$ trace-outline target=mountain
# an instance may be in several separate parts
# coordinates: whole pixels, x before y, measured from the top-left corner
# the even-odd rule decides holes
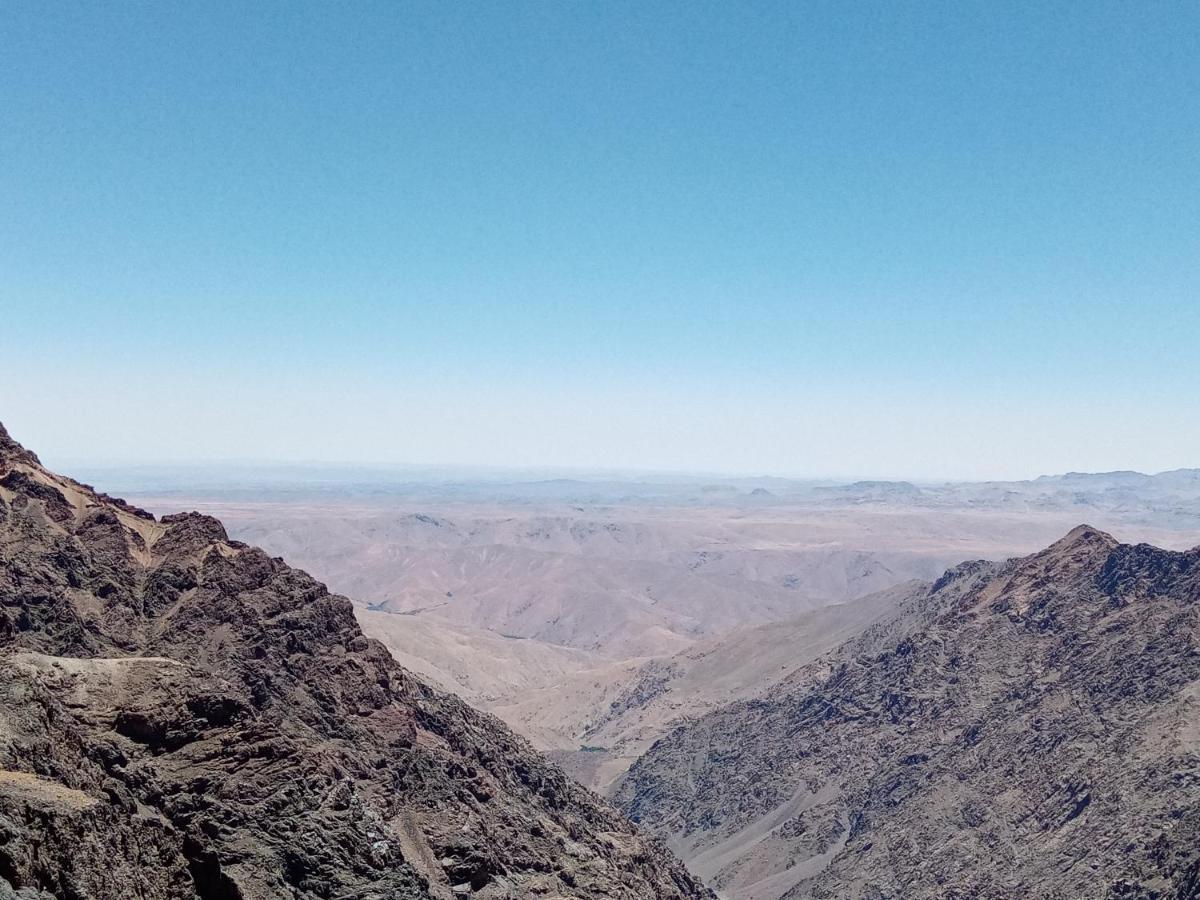
[[[910,592],[887,618],[757,696],[727,705],[674,729],[634,764],[614,795],[630,816],[664,837],[724,897],[740,900],[827,898],[1188,898],[1200,897],[1200,548],[1181,553],[1119,543],[1108,535],[1083,525],[1041,553],[1003,563],[969,562]]]
[[[431,687],[396,663],[381,644],[363,637],[349,601],[267,553],[229,538],[218,520],[196,513],[155,516],[47,470],[0,427],[0,894],[25,898],[184,900],[499,898],[698,898],[712,896],[660,846],[639,834],[620,814],[574,783],[495,719]]]

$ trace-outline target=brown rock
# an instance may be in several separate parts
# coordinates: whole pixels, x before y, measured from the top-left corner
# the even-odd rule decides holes
[[[497,721],[426,685],[396,664],[380,644],[363,638],[347,600],[260,550],[229,541],[219,521],[195,514],[154,518],[45,470],[0,428],[0,894],[34,897],[241,900],[276,898],[517,898],[558,895],[582,900],[710,897],[664,848],[639,834],[620,814],[572,782]]]

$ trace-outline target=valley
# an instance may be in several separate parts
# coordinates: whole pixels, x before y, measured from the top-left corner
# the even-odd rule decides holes
[[[1003,560],[1037,551],[1087,519],[1130,540],[1179,550],[1200,544],[1200,476],[1187,471],[1154,477],[1120,473],[995,484],[819,483],[764,480],[453,480],[413,481],[394,473],[311,470],[242,473],[239,478],[166,469],[156,472],[90,471],[86,474],[156,511],[191,507],[221,518],[234,536],[287,558],[353,599],[363,630],[382,641],[403,665],[503,719],[587,786],[605,794],[653,743],[680,722],[774,685],[886,615],[912,583],[934,581],[948,568],[967,559]]]

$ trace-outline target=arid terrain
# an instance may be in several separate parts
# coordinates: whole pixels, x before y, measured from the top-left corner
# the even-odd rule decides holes
[[[156,511],[196,509],[221,518],[234,536],[291,560],[355,601],[359,622],[406,666],[505,720],[587,785],[604,793],[635,759],[676,723],[778,681],[877,620],[910,582],[932,580],[965,559],[1003,560],[1037,551],[1085,520],[1127,539],[1180,550],[1200,544],[1200,473],[1188,470],[1153,477],[1130,473],[1064,476],[1012,483],[917,485],[901,482],[820,483],[771,479],[537,478],[322,469],[192,471],[168,468],[149,470],[91,470],[84,474]]]
[[[1126,535],[1182,549],[1197,544],[1195,473],[1047,478],[997,491],[993,486],[799,486],[797,496],[675,483],[665,497],[631,484],[603,486],[604,498],[532,496],[548,490],[540,483],[436,502],[430,488],[210,488],[208,496],[161,491],[137,502],[204,512],[146,513],[138,505],[52,472],[0,430],[0,649],[6,659],[4,704],[0,704],[0,889],[21,888],[24,897],[114,896],[127,883],[140,897],[186,899],[325,897],[803,900],[890,897],[1191,899],[1200,888],[1200,552],[1122,542],[1093,526],[1076,526],[1054,541],[1044,540],[1085,507]],[[356,605],[271,554],[287,553],[336,585],[353,580],[363,600]],[[495,719],[425,683],[422,675],[493,713],[527,736],[550,762]],[[556,483],[548,493],[584,494],[595,487]],[[609,795],[630,820],[566,776]]]

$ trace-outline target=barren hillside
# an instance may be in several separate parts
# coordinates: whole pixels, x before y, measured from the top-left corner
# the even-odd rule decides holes
[[[1200,551],[1177,552],[1120,543],[1091,527],[1079,527],[1045,551],[1004,564],[970,562],[911,592],[891,616],[777,685],[674,729],[633,766],[615,795],[632,816],[668,839],[699,874],[733,900],[884,897],[1193,898],[1200,889]]]
[[[496,720],[431,687],[395,663],[383,646],[361,634],[349,601],[277,558],[228,537],[218,520],[193,512],[156,517],[47,470],[0,428],[0,866],[0,893],[15,888],[31,896],[214,900],[286,898],[527,898],[699,898],[708,894],[665,850],[639,835],[620,814],[575,784]]]

